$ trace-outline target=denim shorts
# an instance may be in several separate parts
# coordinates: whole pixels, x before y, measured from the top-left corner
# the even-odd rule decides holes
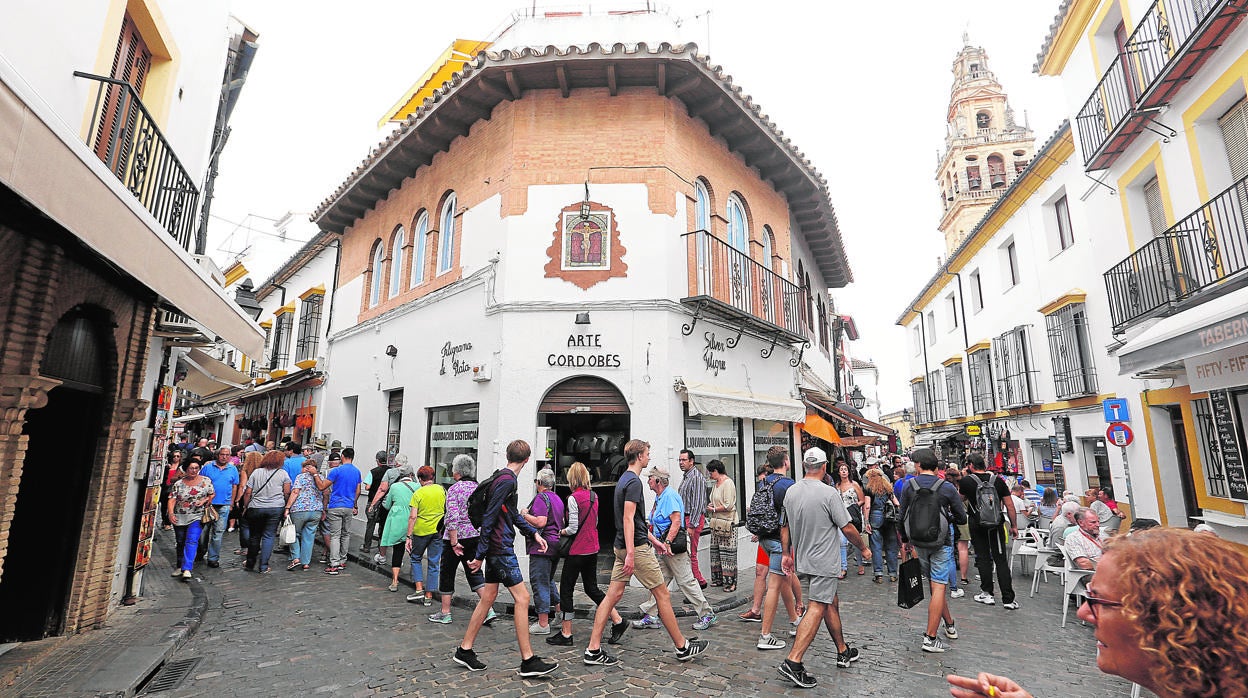
[[[503,554],[487,554],[485,561],[485,583],[497,583],[509,588],[522,584],[524,580],[516,557],[514,553],[507,553]]]
[[[764,550],[769,556],[769,571],[773,574],[784,576],[785,574],[782,568],[782,545],[779,539],[760,537],[758,542],[760,549]]]
[[[916,555],[920,562],[922,572],[927,575],[933,583],[948,585],[953,575],[953,563],[952,548],[948,546],[937,548],[924,548],[915,546]]]

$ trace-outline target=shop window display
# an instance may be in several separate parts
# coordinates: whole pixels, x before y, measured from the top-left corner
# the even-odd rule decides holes
[[[455,456],[465,453],[478,462],[479,404],[474,404],[429,409],[428,464],[434,467],[436,483],[447,485],[453,483],[451,465]]]
[[[741,420],[737,418],[705,415],[686,416],[684,447],[693,451],[698,467],[705,472],[705,464],[716,458],[725,464],[725,473],[735,484],[739,493],[753,493],[753,474],[751,465],[748,474],[743,467],[743,460],[741,448]],[[739,506],[738,516],[743,519],[743,506]]]

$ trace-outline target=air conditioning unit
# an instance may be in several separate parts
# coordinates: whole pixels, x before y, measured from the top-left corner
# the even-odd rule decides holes
[[[472,366],[472,378],[474,382],[487,382],[491,380],[490,364],[487,363]]]

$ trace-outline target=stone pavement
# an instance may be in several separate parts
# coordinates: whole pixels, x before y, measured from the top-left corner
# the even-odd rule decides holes
[[[621,646],[607,648],[620,656],[622,667],[584,667],[579,658],[589,631],[588,620],[575,621],[576,647],[554,648],[534,636],[535,651],[562,664],[549,679],[524,680],[514,674],[519,661],[511,618],[501,618],[480,634],[475,648],[488,670],[473,674],[449,660],[462,635],[468,611],[456,607],[451,625],[432,624],[424,617],[434,609],[404,602],[404,594],[386,592],[387,576],[352,563],[340,576],[326,576],[316,564],[311,571],[285,572],[283,556],[275,556],[271,576],[244,572],[237,557],[201,574],[213,608],[200,631],[177,655],[203,658],[193,674],[169,696],[246,696],[276,692],[304,695],[329,694],[348,696],[438,695],[507,697],[524,695],[747,696],[804,693],[775,673],[785,651],[758,651],[754,646],[760,626],[736,621],[734,612],[722,613],[719,625],[700,634],[712,642],[709,653],[690,663],[678,663],[666,634],[658,630],[629,630]],[[1096,670],[1093,630],[1073,620],[1060,629],[1060,586],[1052,578],[1033,599],[1022,594],[1020,611],[973,603],[970,596],[950,601],[962,635],[947,654],[935,655],[920,651],[920,629],[926,614],[926,604],[907,610],[896,608],[894,585],[851,574],[841,590],[841,609],[848,641],[861,649],[863,659],[848,670],[835,668],[835,649],[824,633],[806,655],[806,667],[820,679],[821,695],[948,696],[944,674],[988,671],[1012,676],[1036,695],[1075,698],[1126,698],[1131,684]]]

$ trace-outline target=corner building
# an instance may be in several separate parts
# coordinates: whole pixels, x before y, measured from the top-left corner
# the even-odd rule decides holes
[[[806,419],[802,388],[827,391],[832,379],[828,291],[852,280],[825,181],[753,103],[691,45],[592,45],[583,48],[482,52],[439,88],[312,215],[322,229],[342,234],[342,256],[334,301],[325,407],[326,430],[368,454],[383,446],[435,467],[438,482],[449,483],[451,458],[465,452],[477,458],[479,479],[504,464],[506,444],[519,437],[535,445],[533,459],[556,469],[559,492],[566,494],[566,470],[576,460],[589,466],[601,506],[600,535],[609,553],[614,484],[625,467],[622,446],[631,437],[651,442],[653,463],[667,466],[678,486],[677,452],[688,444],[701,465],[720,458],[747,502],[755,465],[771,445],[801,446],[796,425]],[[533,496],[532,476],[520,478],[520,502]]]

